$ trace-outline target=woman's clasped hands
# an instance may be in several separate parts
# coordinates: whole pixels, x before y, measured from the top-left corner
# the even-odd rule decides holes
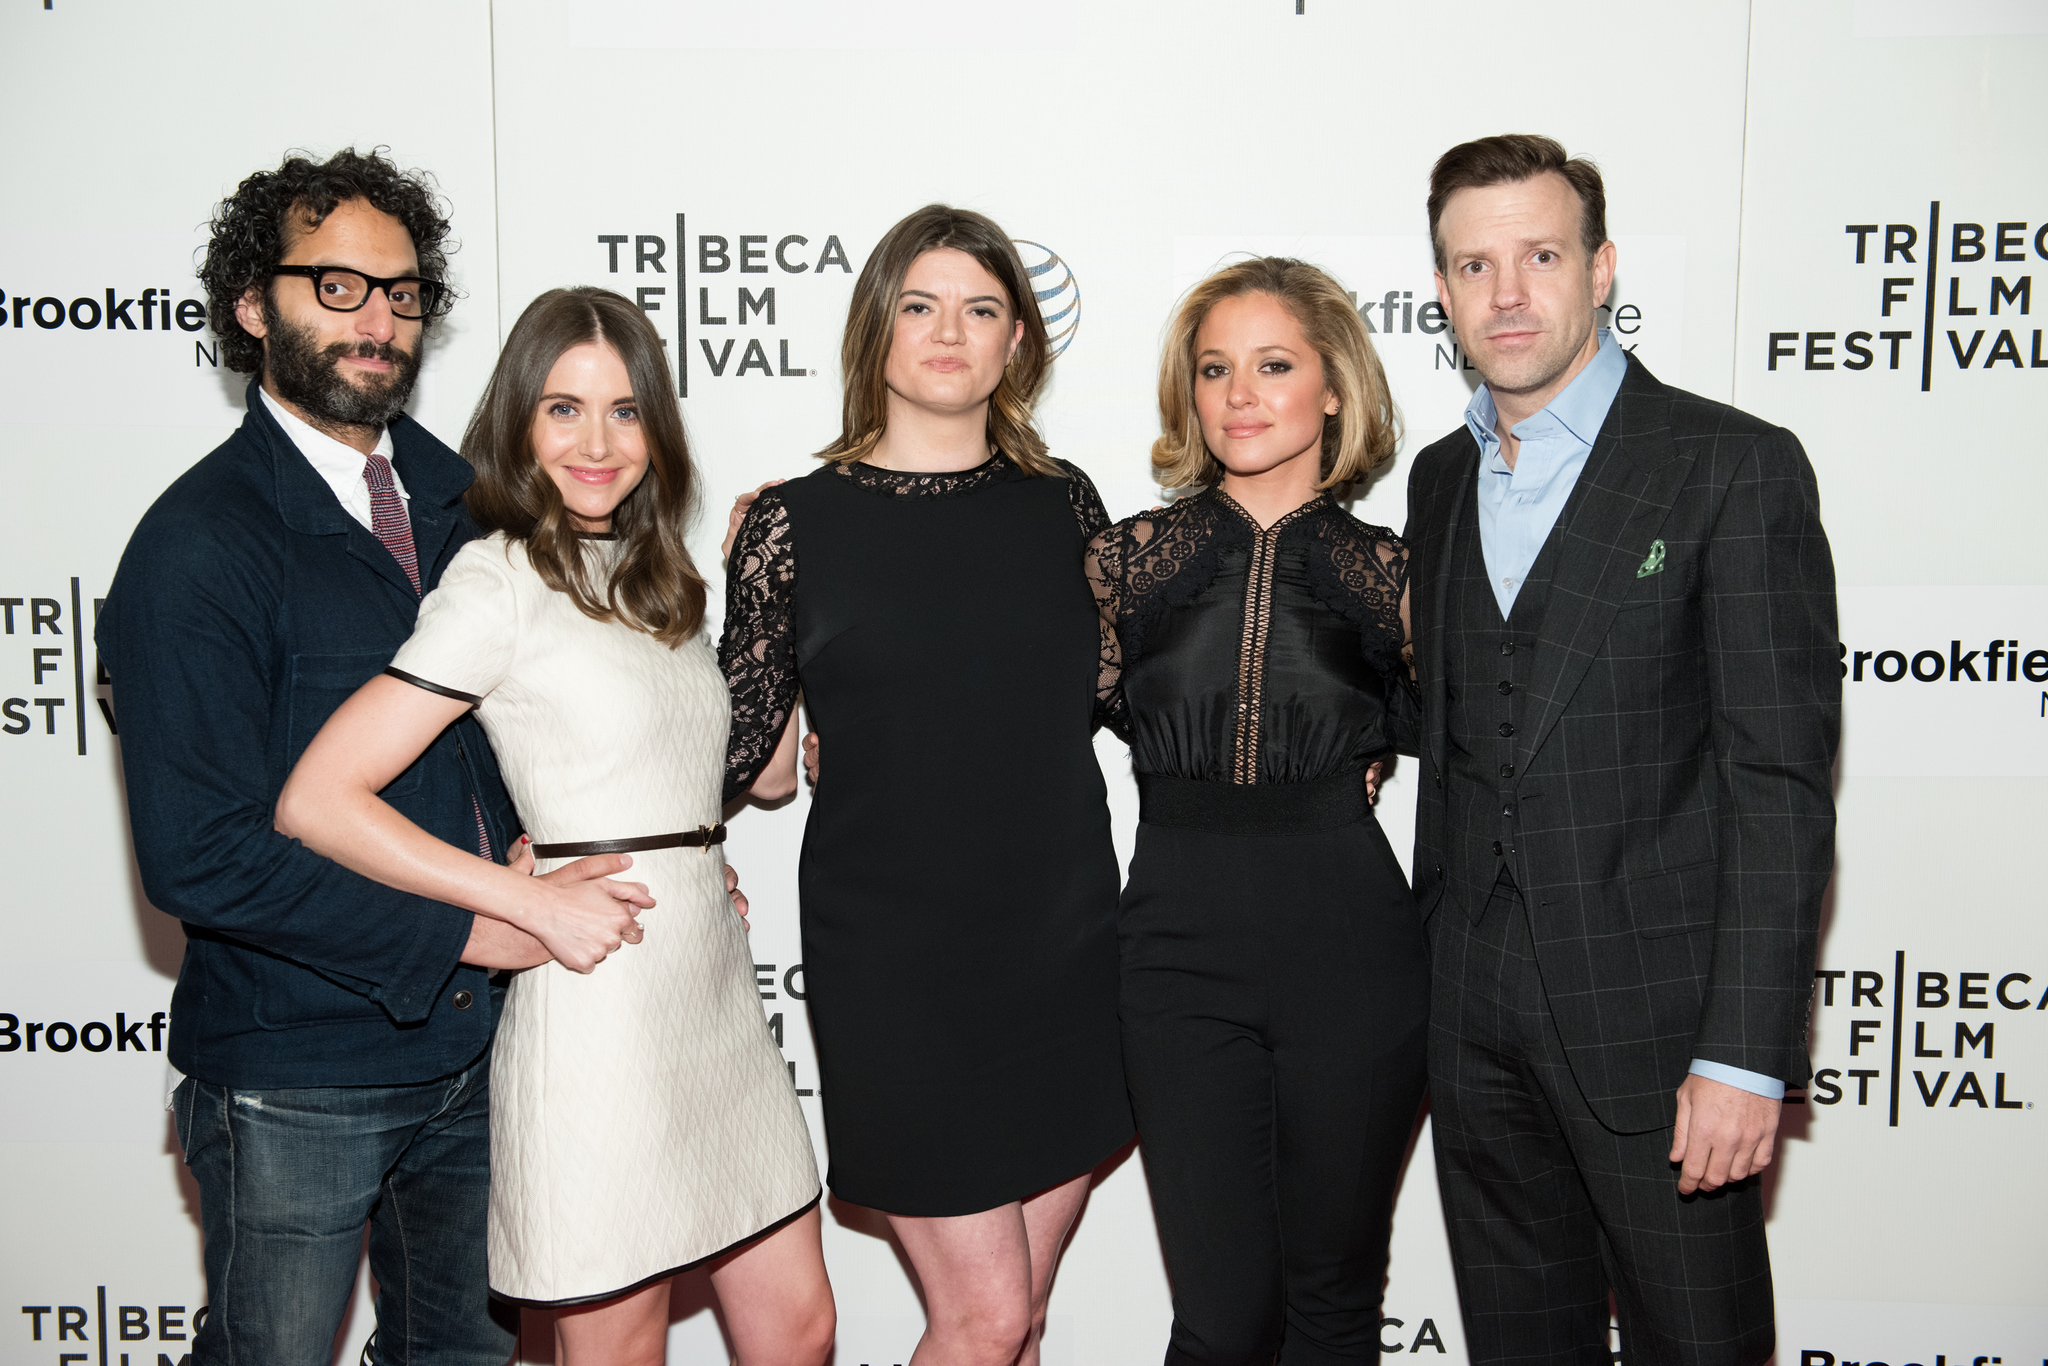
[[[615,881],[613,875],[631,868],[633,860],[628,854],[601,854],[578,859],[544,875],[530,876],[520,906],[508,908],[507,920],[540,941],[555,961],[575,972],[588,973],[620,946],[640,943],[645,933],[637,916],[657,903],[643,883]],[[508,865],[512,871],[531,874],[535,864],[530,841],[522,840],[518,854]]]

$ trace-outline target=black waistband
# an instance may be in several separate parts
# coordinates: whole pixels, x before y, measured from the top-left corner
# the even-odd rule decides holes
[[[1374,818],[1366,796],[1364,770],[1353,769],[1331,778],[1308,784],[1241,784],[1193,780],[1137,773],[1141,822],[1223,834],[1262,836],[1319,832]]]
[[[536,858],[577,858],[609,853],[627,853],[681,847],[708,847],[725,842],[727,827],[721,823],[711,827],[699,827],[696,831],[650,836],[566,843],[536,844],[531,849]]]

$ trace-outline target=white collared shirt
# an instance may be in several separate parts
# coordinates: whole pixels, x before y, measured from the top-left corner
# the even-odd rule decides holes
[[[372,498],[364,474],[366,455],[313,427],[287,409],[259,385],[261,399],[302,454],[333,491],[344,509],[365,528],[374,531]],[[374,452],[390,460],[394,450],[388,425],[380,433]],[[394,466],[392,477],[395,489],[402,500],[410,497]]]

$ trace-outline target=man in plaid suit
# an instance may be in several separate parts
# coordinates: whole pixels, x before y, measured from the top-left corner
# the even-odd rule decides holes
[[[1429,203],[1439,298],[1483,383],[1460,428],[1416,457],[1409,485],[1412,611],[1422,705],[1415,883],[1435,957],[1430,1067],[1436,1153],[1471,1360],[1608,1366],[1608,1300],[1617,1304],[1624,1361],[1749,1366],[1774,1352],[1773,1302],[1758,1171],[1770,1161],[1784,1088],[1809,1079],[1805,1042],[1821,900],[1831,872],[1840,688],[1833,572],[1812,471],[1796,438],[1750,415],[1663,385],[1597,324],[1616,266],[1598,171],[1548,139],[1516,135],[1461,144],[1436,164]]]

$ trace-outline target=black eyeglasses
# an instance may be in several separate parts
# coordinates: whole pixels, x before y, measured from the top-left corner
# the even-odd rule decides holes
[[[280,265],[274,268],[273,275],[301,276],[313,280],[316,301],[332,311],[352,312],[363,308],[374,290],[384,290],[393,315],[407,319],[420,319],[441,312],[450,301],[450,290],[442,283],[417,277],[379,278],[350,269],[337,267]]]

